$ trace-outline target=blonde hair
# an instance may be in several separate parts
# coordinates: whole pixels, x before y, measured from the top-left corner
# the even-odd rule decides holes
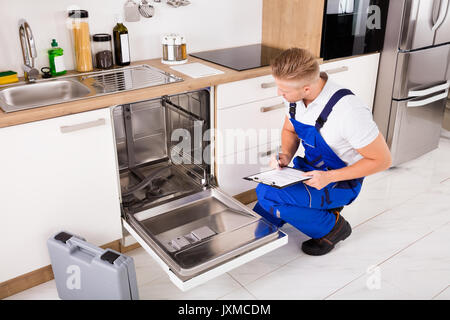
[[[306,84],[310,84],[319,79],[320,72],[319,65],[312,53],[306,49],[298,48],[291,48],[284,51],[271,61],[272,75],[276,78],[286,80],[296,80]]]

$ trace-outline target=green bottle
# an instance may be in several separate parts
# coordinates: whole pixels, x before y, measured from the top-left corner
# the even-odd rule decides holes
[[[125,66],[130,64],[130,52],[129,47],[128,30],[123,24],[122,18],[120,16],[116,16],[117,23],[113,30],[114,48],[115,59],[116,65],[121,66]]]
[[[66,73],[66,70],[63,57],[63,49],[58,47],[58,44],[55,39],[52,39],[51,47],[48,51],[50,70],[52,76],[58,76],[62,75]]]

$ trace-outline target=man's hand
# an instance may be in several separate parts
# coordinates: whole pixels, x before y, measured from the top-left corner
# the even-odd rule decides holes
[[[304,181],[305,184],[312,187],[317,188],[315,189],[320,190],[332,182],[330,172],[328,171],[320,171],[314,170],[316,171],[312,171],[306,172],[303,174],[306,176],[311,176],[312,178],[308,180]]]
[[[283,153],[279,153],[278,156],[278,161],[277,158],[275,155],[271,157],[270,163],[270,167],[274,169],[288,166],[292,158],[287,155]]]

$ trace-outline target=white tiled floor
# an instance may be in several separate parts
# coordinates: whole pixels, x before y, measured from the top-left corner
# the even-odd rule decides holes
[[[281,248],[187,292],[178,290],[154,261],[140,248],[128,253],[135,261],[140,295],[140,299],[446,299],[450,298],[450,139],[442,137],[439,148],[417,159],[389,170],[366,178],[361,194],[353,204],[343,210],[342,214],[353,227],[353,234],[327,255],[319,257],[308,256],[301,252],[299,244],[308,238],[288,224],[282,228],[289,236],[289,243]],[[58,299],[54,280],[9,297],[8,299]]]

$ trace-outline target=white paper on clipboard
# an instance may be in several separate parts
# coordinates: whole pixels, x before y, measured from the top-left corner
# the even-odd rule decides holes
[[[305,176],[303,171],[289,167],[283,167],[279,169],[274,169],[246,177],[244,179],[273,186],[279,188],[283,188],[303,181],[307,180],[311,178],[310,176]]]

